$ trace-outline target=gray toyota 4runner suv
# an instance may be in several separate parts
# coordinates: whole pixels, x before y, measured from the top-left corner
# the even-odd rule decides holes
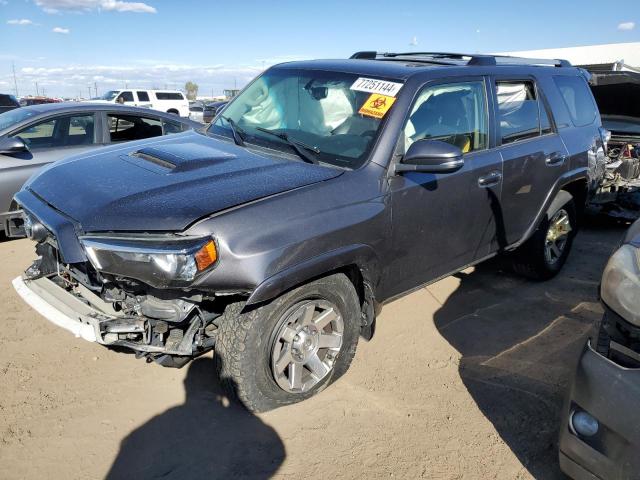
[[[348,60],[293,62],[272,67],[247,86],[205,130],[116,146],[57,162],[28,181],[15,198],[25,213],[25,231],[35,242],[39,259],[13,284],[24,300],[49,320],[83,338],[169,366],[179,366],[214,348],[219,375],[248,409],[262,411],[306,399],[345,373],[351,362],[360,336],[370,339],[382,304],[501,252],[510,256],[517,271],[540,280],[555,276],[567,259],[581,211],[604,163],[605,135],[584,72],[563,61],[535,61],[491,56],[436,53],[386,54],[360,52]]]

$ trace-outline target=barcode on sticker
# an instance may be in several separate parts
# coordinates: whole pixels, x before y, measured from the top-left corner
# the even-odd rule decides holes
[[[403,85],[402,83],[398,83],[361,77],[354,82],[350,88],[353,90],[371,93],[377,93],[391,97],[395,97]]]

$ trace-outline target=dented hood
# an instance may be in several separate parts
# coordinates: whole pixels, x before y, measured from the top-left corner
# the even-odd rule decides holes
[[[341,174],[341,170],[304,163],[290,158],[268,156],[193,132],[110,147],[52,164],[29,181],[25,187],[56,209],[75,220],[85,232],[108,231],[181,231],[198,219],[223,210],[290,190],[333,178]]]

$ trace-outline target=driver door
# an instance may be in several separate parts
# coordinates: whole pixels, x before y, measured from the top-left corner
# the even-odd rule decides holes
[[[500,201],[502,178],[502,160],[500,154],[492,149],[489,128],[493,115],[487,88],[487,80],[482,77],[468,77],[447,83],[428,84],[418,94],[400,137],[395,160],[399,160],[411,143],[424,139],[440,140],[458,146],[464,154],[464,166],[454,173],[402,172],[390,177],[392,212],[392,240],[394,253],[392,262],[387,272],[386,297],[394,297],[486,257],[497,250],[504,239]]]

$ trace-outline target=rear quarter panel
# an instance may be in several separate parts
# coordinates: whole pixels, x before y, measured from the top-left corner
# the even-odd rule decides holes
[[[604,174],[605,155],[602,141],[599,130],[601,126],[601,121],[599,113],[591,125],[579,127],[574,125],[564,100],[551,75],[543,79],[543,86],[551,107],[558,130],[569,154],[569,171],[584,170],[588,179],[590,192],[596,189]]]

